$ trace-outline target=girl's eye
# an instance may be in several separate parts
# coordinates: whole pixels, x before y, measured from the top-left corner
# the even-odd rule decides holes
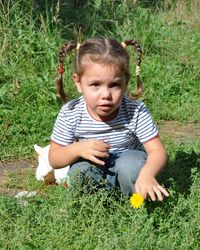
[[[89,86],[95,87],[99,87],[101,85],[98,83],[93,83]]]
[[[115,82],[113,83],[112,83],[111,87],[117,88],[121,88],[122,86],[119,82]]]

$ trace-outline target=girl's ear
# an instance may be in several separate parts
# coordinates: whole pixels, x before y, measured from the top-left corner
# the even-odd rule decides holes
[[[80,81],[80,77],[75,73],[73,75],[73,80],[76,86],[79,93],[82,93],[82,90]]]

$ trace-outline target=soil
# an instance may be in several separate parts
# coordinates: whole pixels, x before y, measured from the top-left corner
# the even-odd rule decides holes
[[[196,140],[200,140],[200,122],[196,123],[188,123],[182,124],[178,122],[174,121],[163,121],[158,125],[161,137],[165,138],[171,138],[175,143],[179,144],[189,140],[192,141]],[[24,159],[20,160],[11,162],[3,163],[0,162],[0,193],[7,195],[13,195],[20,191],[15,189],[6,187],[4,184],[6,174],[10,172],[19,173],[19,172],[29,168],[36,168],[37,166],[37,161],[34,159]]]
[[[181,124],[180,122],[172,121],[164,121],[160,123],[158,127],[159,127],[160,132],[161,136],[168,137],[172,138],[176,144],[182,141],[184,142],[184,141],[197,139],[198,141],[200,138],[200,122],[196,123],[189,123]]]
[[[1,193],[3,194],[12,196],[17,194],[20,190],[21,191],[20,189],[12,188],[7,187],[5,184],[6,177],[8,173],[15,173],[16,175],[19,174],[25,170],[32,168],[36,168],[37,167],[37,163],[35,159],[21,159],[23,160],[11,161],[13,162],[1,163],[0,161],[0,195]]]

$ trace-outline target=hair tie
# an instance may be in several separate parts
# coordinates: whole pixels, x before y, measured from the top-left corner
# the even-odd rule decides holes
[[[64,72],[64,68],[62,64],[60,64],[58,68],[59,74],[62,76]]]
[[[77,43],[76,50],[80,50],[79,49],[81,45],[80,43]]]
[[[141,69],[139,65],[136,65],[136,76],[139,76],[141,71]]]
[[[125,42],[121,42],[121,46],[124,48],[128,47],[127,46]]]

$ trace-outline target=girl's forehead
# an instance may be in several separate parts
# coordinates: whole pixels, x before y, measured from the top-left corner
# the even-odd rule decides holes
[[[107,67],[112,68],[118,71],[119,71],[121,67],[120,68],[120,63],[116,63],[118,62],[110,57],[107,57],[99,55],[86,55],[82,58],[81,63],[81,67],[82,65],[83,69],[94,66],[96,64],[97,64],[103,67]]]
[[[114,65],[109,64],[104,64],[91,62],[91,64],[87,64],[89,65],[85,67],[81,76],[80,79],[82,79],[82,81],[83,85],[86,81],[88,83],[96,81],[107,84],[108,83],[115,81],[121,81],[125,79],[125,75],[119,68]]]

